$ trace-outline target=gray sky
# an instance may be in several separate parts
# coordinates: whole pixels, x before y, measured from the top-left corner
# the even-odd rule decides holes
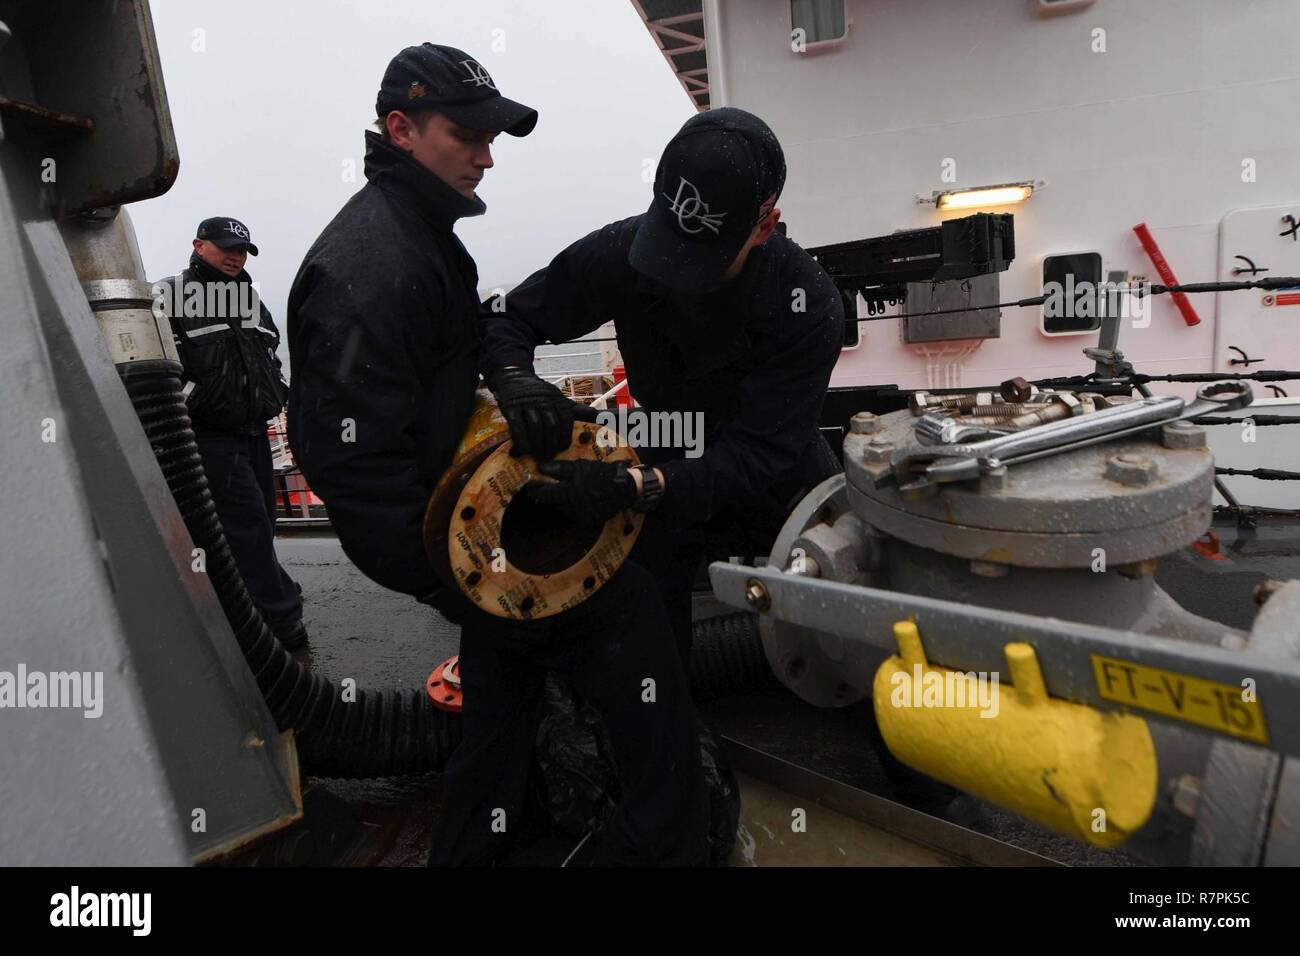
[[[179,179],[167,195],[130,207],[149,279],[159,278],[184,268],[198,221],[210,215],[231,215],[247,223],[261,254],[247,265],[282,332],[287,292],[305,251],[346,200],[363,185],[363,132],[372,120],[379,81],[390,58],[403,47],[427,41],[459,47],[484,63],[504,95],[540,110],[539,125],[526,139],[500,135],[493,150],[496,167],[488,171],[479,193],[489,207],[486,216],[463,221],[456,230],[478,263],[481,288],[513,284],[544,264],[564,246],[606,222],[642,212],[650,203],[649,177],[663,145],[694,110],[627,0],[408,0],[152,0],[155,29],[181,159]],[[344,181],[347,160],[355,164],[355,182]]]

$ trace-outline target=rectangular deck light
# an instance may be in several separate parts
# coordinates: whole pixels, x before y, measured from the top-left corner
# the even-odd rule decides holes
[[[1031,197],[1035,187],[1035,182],[1026,182],[976,187],[965,189],[936,192],[931,199],[940,210],[952,210],[1006,205],[1022,202]]]

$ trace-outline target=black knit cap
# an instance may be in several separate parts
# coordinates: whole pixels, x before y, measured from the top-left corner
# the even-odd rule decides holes
[[[526,136],[534,129],[538,118],[537,111],[502,96],[490,74],[480,63],[461,50],[426,42],[403,50],[391,60],[383,78],[376,105],[377,114],[382,118],[392,111],[436,110],[464,128],[487,132]]]

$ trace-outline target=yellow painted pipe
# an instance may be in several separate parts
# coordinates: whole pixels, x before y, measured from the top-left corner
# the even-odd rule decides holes
[[[1000,674],[966,674],[928,664],[915,622],[902,620],[893,627],[901,655],[889,658],[877,671],[873,689],[875,714],[884,740],[898,759],[919,771],[1070,836],[1104,848],[1116,847],[1146,823],[1154,805],[1157,786],[1157,755],[1145,720],[1131,715],[1106,712],[1048,696],[1033,647],[1025,643],[1008,643],[1004,649],[1013,686],[1005,686]]]

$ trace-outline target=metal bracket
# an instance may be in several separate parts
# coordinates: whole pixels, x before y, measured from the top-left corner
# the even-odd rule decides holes
[[[896,651],[893,623],[910,618],[919,624],[929,659],[945,667],[967,672],[1003,673],[1005,666],[1004,646],[1011,642],[1027,642],[1035,648],[1048,692],[1053,696],[1106,710],[1136,713],[1245,743],[1241,736],[1143,709],[1137,710],[1104,698],[1097,686],[1094,655],[1183,677],[1242,687],[1244,679],[1252,679],[1269,739],[1268,749],[1300,756],[1300,662],[1057,619],[1041,617],[884,590],[783,574],[780,570],[714,562],[709,569],[715,597],[727,604],[752,611],[756,607],[751,595],[760,592],[765,596],[763,616],[867,646]]]

